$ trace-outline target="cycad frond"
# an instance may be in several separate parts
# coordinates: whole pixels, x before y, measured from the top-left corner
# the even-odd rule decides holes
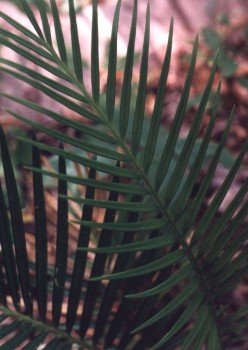
[[[154,109],[150,121],[145,118],[145,109],[149,46],[150,10],[148,5],[140,70],[140,75],[134,115],[130,112],[138,6],[138,0],[134,4],[122,86],[119,112],[115,111],[116,99],[117,39],[121,0],[117,1],[110,44],[106,99],[103,104],[100,95],[98,24],[98,3],[94,0],[92,6],[91,93],[86,88],[74,0],[68,0],[73,62],[73,70],[69,64],[56,0],[49,0],[55,29],[56,43],[52,41],[45,0],[37,0],[42,26],[26,0],[19,0],[37,35],[30,31],[6,14],[0,13],[1,17],[18,31],[19,35],[0,29],[0,42],[43,69],[40,73],[4,58],[0,58],[0,70],[30,85],[82,117],[82,121],[74,121],[38,104],[14,96],[2,95],[21,105],[42,114],[82,135],[82,139],[73,137],[12,111],[8,111],[17,119],[57,140],[59,146],[50,146],[35,139],[21,138],[33,148],[33,162],[30,168],[33,173],[34,193],[36,257],[34,285],[31,289],[31,279],[21,207],[12,165],[4,133],[0,128],[0,141],[13,238],[10,234],[6,202],[1,189],[0,194],[0,238],[4,271],[0,271],[1,324],[11,319],[0,331],[1,338],[17,329],[17,335],[5,345],[14,347],[28,340],[25,350],[45,342],[45,349],[68,348],[75,342],[84,349],[103,342],[106,349],[119,341],[118,349],[133,344],[131,348],[170,349],[197,349],[205,345],[210,349],[222,349],[232,340],[228,332],[235,323],[237,339],[241,338],[247,309],[243,308],[230,315],[229,307],[221,302],[221,297],[235,287],[247,270],[247,259],[242,244],[247,238],[247,229],[237,234],[247,215],[247,205],[244,201],[248,187],[246,182],[220,218],[213,220],[226,195],[247,151],[247,142],[202,218],[198,219],[199,211],[210,186],[230,129],[234,112],[232,111],[221,140],[215,151],[200,185],[193,198],[192,192],[206,159],[219,105],[220,88],[219,84],[209,124],[198,148],[196,142],[200,126],[213,85],[217,64],[216,58],[189,132],[177,160],[174,156],[186,109],[196,61],[198,40],[194,43],[189,70],[171,129],[167,134],[160,125],[172,50],[173,24],[171,20],[166,52],[160,76]],[[58,179],[58,191],[56,255],[54,266],[47,265],[47,230],[43,179],[45,175]],[[71,274],[67,270],[69,238],[68,230],[69,200],[83,205],[81,218],[72,220],[79,228]],[[54,172],[41,168],[40,153],[43,150],[59,157],[58,171]],[[88,177],[67,174],[67,160],[89,169]],[[84,197],[70,195],[67,190],[71,183],[85,187]],[[93,214],[98,207],[105,212],[102,222],[93,221]],[[64,295],[68,296],[65,322],[61,320]],[[51,301],[51,319],[47,319],[49,297]],[[34,300],[38,302],[38,316],[33,312]],[[97,189],[104,191],[104,199],[97,198]],[[88,330],[95,324],[94,333],[90,340]],[[97,236],[94,248],[91,244],[92,235]],[[83,124],[83,118],[89,119],[90,124]],[[95,253],[93,261],[89,257],[89,253]],[[26,323],[31,327],[23,333]],[[83,300],[83,312],[78,313]],[[162,148],[158,141],[163,136]],[[143,332],[148,327],[152,332]],[[132,333],[140,334],[137,339]],[[47,278],[51,267],[53,272]]]

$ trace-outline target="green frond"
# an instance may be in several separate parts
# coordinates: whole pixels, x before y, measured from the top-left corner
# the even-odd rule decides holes
[[[248,185],[246,180],[219,218],[217,214],[247,153],[247,141],[207,209],[199,215],[224,151],[234,115],[234,108],[230,114],[220,142],[214,147],[210,142],[217,118],[221,92],[221,83],[217,88],[210,119],[201,141],[197,139],[216,74],[218,57],[216,57],[187,137],[184,141],[179,136],[185,116],[197,58],[198,38],[194,41],[190,63],[183,89],[170,130],[165,131],[161,124],[172,50],[173,19],[170,24],[167,47],[160,75],[153,112],[150,120],[145,117],[148,74],[150,30],[150,4],[147,8],[137,90],[134,111],[130,111],[134,93],[133,84],[137,22],[139,13],[138,0],[134,0],[123,78],[118,97],[117,84],[117,49],[121,0],[116,3],[109,49],[106,85],[106,101],[101,96],[99,47],[98,0],[92,1],[91,55],[90,66],[84,69],[81,45],[87,33],[78,29],[76,8],[74,0],[68,0],[68,13],[71,41],[66,44],[58,4],[55,0],[36,0],[37,11],[25,0],[18,0],[33,27],[34,32],[0,11],[0,17],[16,31],[0,28],[0,43],[32,63],[30,68],[6,58],[0,58],[0,71],[32,87],[77,115],[77,121],[46,106],[1,92],[1,96],[29,110],[29,114],[38,113],[63,127],[62,131],[26,116],[24,112],[6,111],[16,119],[53,140],[52,144],[38,141],[27,136],[19,136],[19,140],[32,150],[32,163],[24,169],[32,172],[33,178],[35,257],[31,258],[27,246],[26,230],[11,154],[2,128],[0,128],[0,144],[4,178],[0,186],[0,239],[1,249],[0,282],[0,339],[10,336],[1,349],[15,348],[32,349],[45,343],[45,349],[71,349],[73,343],[82,349],[111,348],[118,342],[118,348],[140,349],[145,347],[153,349],[225,349],[228,343],[233,344],[233,333],[239,341],[244,334],[247,308],[242,307],[232,312],[227,304],[219,302],[241,281],[248,269],[247,250],[244,245],[248,235],[245,225],[248,209],[246,200]],[[45,181],[48,176],[56,183],[56,216],[54,231],[54,262],[49,258],[50,244],[50,228],[46,210]],[[43,151],[59,160],[53,169],[45,166],[41,162]],[[85,78],[90,75],[91,91],[87,91]],[[76,232],[75,243],[71,245],[71,231]],[[51,24],[54,25],[55,41],[52,36]],[[95,330],[89,340],[90,328]],[[68,61],[72,52],[72,67]]]

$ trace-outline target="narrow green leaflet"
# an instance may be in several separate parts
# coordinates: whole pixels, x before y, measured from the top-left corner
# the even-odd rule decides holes
[[[212,325],[211,326],[209,333],[208,340],[208,345],[209,349],[223,350],[222,349],[222,345],[220,344],[218,331],[216,327]]]
[[[8,324],[4,326],[1,325],[0,334],[0,339],[4,338],[7,335],[11,333],[21,325],[21,322],[15,321],[17,322],[14,322],[10,324]]]
[[[92,87],[93,99],[97,102],[99,102],[100,91],[99,64],[99,50],[98,29],[98,0],[93,0],[92,5],[93,9],[92,10],[92,31],[91,52],[91,79]]]
[[[113,120],[115,104],[116,86],[116,77],[117,55],[117,40],[119,21],[120,8],[121,4],[121,0],[118,0],[115,11],[112,27],[112,32],[109,51],[108,74],[106,92],[106,109],[109,120],[111,121]]]
[[[182,266],[179,271],[157,286],[146,291],[129,295],[126,295],[127,298],[143,298],[155,295],[169,291],[172,287],[185,279],[190,276],[191,270],[191,266],[186,264],[183,268]]]
[[[235,279],[234,280],[236,284],[242,279],[242,276],[237,273],[243,268],[247,270],[248,269],[247,262],[247,257],[248,251],[245,247],[242,252],[237,257],[233,256],[232,263],[227,266],[226,266],[217,274],[213,276],[210,275],[211,283],[212,283],[217,287],[215,288],[220,290],[218,294],[222,293],[222,291],[221,287],[225,284],[229,283],[231,279]]]
[[[139,146],[142,132],[143,122],[145,114],[146,87],[147,83],[148,63],[149,48],[150,30],[150,8],[149,3],[147,7],[146,18],[146,24],[144,38],[143,48],[141,61],[140,68],[140,75],[138,91],[136,102],[134,118],[132,130],[132,138],[131,149],[134,155],[137,156]]]
[[[9,38],[18,43],[24,47],[36,53],[40,56],[45,58],[55,63],[56,61],[54,57],[46,50],[45,50],[39,46],[35,45],[34,43],[27,40],[22,37],[8,31],[2,28],[0,28],[0,34],[4,36],[3,37]]]
[[[99,200],[95,200],[79,197],[70,197],[69,195],[68,199],[76,202],[79,203],[86,204],[95,207],[125,211],[131,212],[135,211],[140,212],[149,212],[154,211],[159,209],[159,207],[156,203],[140,202],[119,202]]]
[[[56,2],[56,0],[50,0],[50,2],[53,18],[55,30],[57,44],[59,52],[61,59],[64,63],[67,63],[67,56],[65,43],[63,33],[61,24],[58,10]]]
[[[45,333],[41,333],[37,335],[35,335],[35,336],[27,345],[23,347],[23,350],[31,350],[36,349],[42,344],[45,339],[47,335]]]
[[[208,334],[212,320],[209,316],[209,312],[206,305],[204,304],[203,304],[198,312],[196,320],[197,320],[185,339],[182,345],[182,349],[184,350],[188,350],[192,348],[196,349],[200,349],[200,348],[204,342]],[[195,347],[196,343],[198,343],[198,347]]]
[[[36,278],[37,298],[39,313],[41,320],[46,321],[47,297],[47,230],[46,225],[47,223],[46,216],[45,199],[43,183],[43,178],[41,173],[33,172],[33,182],[34,204],[35,230],[35,241],[36,263]],[[32,163],[33,167],[41,168],[41,159],[40,150],[34,146],[32,149],[32,156],[33,160]],[[36,140],[35,136],[33,140]]]
[[[164,180],[168,170],[174,151],[182,123],[185,113],[189,96],[196,60],[198,44],[198,38],[195,40],[191,57],[190,65],[184,87],[179,104],[178,105],[174,119],[172,128],[165,145],[158,167],[156,175],[155,184],[155,188],[158,189],[161,185]]]
[[[204,241],[204,250],[206,251],[216,246],[215,244],[223,230],[230,220],[237,209],[238,209],[247,193],[248,189],[248,180],[246,180],[246,181],[234,198],[230,204],[216,224],[212,227],[212,232],[215,234],[209,234]]]
[[[22,121],[34,128],[36,130],[42,131],[46,134],[51,136],[58,140],[74,146],[85,151],[101,156],[111,159],[123,161],[127,161],[126,156],[113,150],[94,145],[92,142],[92,144],[84,141],[83,140],[79,140],[74,137],[67,136],[66,134],[44,126],[42,124],[35,122],[20,115],[11,111],[7,110],[9,113],[17,119]]]
[[[191,204],[185,213],[185,214],[181,219],[183,222],[183,226],[188,228],[193,224],[196,217],[199,211],[205,197],[207,191],[210,185],[212,180],[222,152],[224,148],[226,140],[228,136],[231,126],[234,115],[234,110],[232,110],[229,117],[223,134],[220,142],[211,161],[206,174],[203,179],[199,189]],[[194,235],[191,241],[192,246],[194,239]]]
[[[63,125],[70,127],[79,132],[93,137],[94,138],[107,142],[114,144],[116,143],[114,139],[109,135],[99,130],[95,129],[95,128],[84,124],[80,122],[75,121],[65,117],[53,111],[43,107],[35,103],[31,102],[27,100],[5,94],[0,94],[3,96],[7,98],[31,109],[47,116],[51,118],[51,119],[60,123]]]
[[[82,315],[80,321],[80,326],[79,331],[80,337],[84,336],[90,324],[93,315],[95,310],[95,306],[101,289],[101,283],[99,280],[97,283],[90,280],[95,277],[104,273],[107,256],[102,254],[97,254],[94,259],[91,271],[90,276],[86,293],[84,300],[84,307]],[[114,230],[107,228],[103,228],[100,233],[100,236],[98,242],[98,247],[105,247],[111,245],[111,239],[112,241]],[[104,223],[107,224],[115,222],[116,211],[113,209],[106,209],[104,217]],[[108,198],[111,201],[118,201],[119,194],[115,192],[110,192]],[[121,179],[117,176],[113,176],[111,181],[114,183],[119,183]],[[115,165],[119,168],[119,162]]]
[[[247,305],[240,307],[238,310],[228,317],[227,323],[231,325],[232,325],[232,322],[234,322],[240,319],[246,319],[248,315],[248,305]]]
[[[5,201],[1,184],[0,185],[0,241],[2,252],[3,265],[5,268],[7,280],[9,287],[14,306],[18,311],[20,308],[20,299],[19,286],[17,274],[16,269],[16,262],[13,247],[13,241],[11,235],[9,224],[7,207]]]
[[[48,18],[46,8],[46,4],[44,0],[37,0],[37,2],[41,18],[43,27],[43,31],[45,35],[45,37],[49,45],[52,46],[52,40],[51,36],[50,25],[48,21]]]
[[[133,11],[131,27],[128,45],[126,57],[126,60],[124,73],[122,89],[120,103],[120,107],[119,126],[120,134],[124,139],[126,134],[128,124],[130,109],[131,96],[132,76],[133,70],[134,54],[134,50],[136,34],[137,12],[137,0],[134,0],[134,4]]]
[[[236,174],[242,163],[244,157],[247,153],[248,147],[248,142],[246,142],[241,152],[237,158],[233,166],[229,172],[223,183],[204,215],[200,222],[200,223],[193,237],[193,241],[195,242],[196,241],[201,237],[204,232],[206,228],[211,222],[215,214],[227,193],[234,178]]]
[[[217,271],[224,267],[242,245],[242,243],[246,241],[246,228],[241,232],[235,240],[234,236],[239,225],[248,215],[248,207],[245,202],[235,217],[229,224],[227,228],[225,229],[223,233],[218,239],[215,245],[216,257],[211,250],[208,255],[208,260],[211,264],[216,258],[218,255],[218,265],[212,267],[211,271]],[[232,242],[230,245],[230,241]]]
[[[32,170],[30,171],[42,172],[44,175],[60,179],[63,179],[69,182],[80,185],[86,186],[90,186],[105,190],[110,191],[110,190],[125,194],[135,194],[146,195],[149,193],[148,192],[137,184],[111,184],[110,182],[97,180],[92,180],[92,179],[75,176],[62,176],[64,175],[58,173],[45,170],[41,170],[36,168],[28,167],[26,168]]]
[[[75,91],[66,86],[65,85],[55,81],[54,79],[51,79],[39,73],[34,70],[27,68],[24,66],[8,60],[0,58],[0,63],[2,63],[8,66],[15,68],[21,72],[26,74],[30,77],[34,79],[38,80],[48,86],[57,91],[61,92],[67,96],[71,97],[79,101],[83,102],[87,102],[87,100],[81,95]]]
[[[167,342],[187,323],[188,323],[192,315],[195,311],[200,305],[203,299],[203,295],[200,293],[194,299],[189,302],[186,308],[182,314],[177,321],[166,335],[157,343],[152,347],[152,350],[154,350],[158,349]]]
[[[95,281],[103,279],[113,280],[116,279],[121,279],[133,277],[138,276],[161,269],[174,264],[181,261],[185,255],[184,251],[176,250],[157,260],[148,264],[126,271],[114,274],[100,276],[93,279],[91,279]]]
[[[27,314],[32,315],[33,309],[32,305],[31,290],[29,270],[27,251],[26,247],[25,232],[19,196],[13,168],[6,140],[1,126],[0,129],[0,144],[5,178],[9,204],[13,236],[19,280],[21,288]]]
[[[1,344],[1,349],[3,350],[16,349],[30,336],[33,331],[34,330],[25,328],[22,327],[17,327],[19,328],[19,332],[13,336],[7,341],[2,345]]]
[[[8,40],[4,36],[0,34],[0,43],[8,47],[22,56],[37,65],[53,74],[58,77],[67,81],[70,81],[67,74],[66,74],[62,71],[53,65],[49,62],[43,60],[37,57],[37,55],[33,55],[30,51],[25,50],[19,46]],[[34,46],[34,51],[36,50]],[[38,84],[38,80],[36,83]]]
[[[3,271],[2,264],[0,264],[0,302],[1,304],[6,306],[7,302],[6,296],[4,292],[4,280]]]
[[[71,30],[71,37],[72,49],[73,57],[74,69],[77,79],[81,82],[82,82],[83,76],[83,72],[82,59],[81,55],[79,39],[78,32],[76,16],[74,4],[74,0],[68,0],[69,6],[69,11]]]
[[[194,281],[192,282],[191,282],[183,288],[183,290],[170,302],[160,311],[154,316],[152,317],[134,330],[131,332],[135,333],[145,328],[161,319],[182,305],[191,295],[192,298],[192,294],[194,294],[198,286],[198,282]]]
[[[76,155],[75,152],[71,152],[62,150],[56,147],[51,147],[39,142],[33,141],[27,138],[23,137],[18,138],[28,144],[33,145],[40,149],[50,152],[54,154],[60,155],[72,161],[82,165],[94,168],[102,172],[113,175],[116,175],[132,179],[136,179],[138,178],[138,174],[133,170],[129,170],[124,168],[118,168],[115,166],[109,165],[102,162],[100,162],[96,160]]]
[[[169,33],[168,42],[166,53],[163,65],[159,82],[157,95],[153,112],[145,149],[144,151],[143,164],[145,172],[149,171],[153,158],[157,141],[157,137],[159,130],[161,120],[162,116],[162,109],[163,109],[165,89],[168,76],[171,56],[172,47],[173,27],[173,20],[171,20]]]
[[[83,281],[86,266],[87,262],[87,254],[78,248],[84,247],[88,247],[90,239],[90,235],[91,229],[81,225],[80,227],[78,240],[77,243],[77,249],[74,262],[73,270],[72,279],[70,287],[67,311],[67,318],[66,325],[67,331],[71,331],[73,327],[75,320],[78,306],[80,299]],[[82,220],[92,220],[93,212],[93,208],[84,204],[82,212]],[[93,199],[95,195],[95,187],[87,186],[85,197],[88,199]],[[89,174],[89,179],[94,180],[96,177],[96,173],[94,169],[90,169]]]
[[[200,126],[204,113],[211,91],[212,86],[214,79],[217,65],[215,61],[201,100],[201,101],[192,124],[188,135],[182,151],[180,155],[176,166],[167,187],[166,191],[164,195],[164,199],[165,205],[168,205],[171,201],[176,193],[184,174],[192,151],[197,137]]]
[[[119,286],[124,282],[116,280],[117,281],[110,281],[104,293],[101,303],[95,326],[95,329],[93,337],[93,342],[97,344],[102,335],[112,308],[116,300],[118,300],[118,292]],[[127,252],[126,254],[118,255],[113,267],[112,273],[114,273],[125,270],[126,266],[127,266],[130,260],[131,254]],[[139,217],[139,213],[135,212],[129,213],[125,213],[121,216],[120,220],[124,220],[129,222],[133,222],[137,221]],[[133,241],[134,234],[129,234],[128,232],[124,232],[121,240],[121,244],[125,244]],[[130,199],[132,202],[136,202],[140,201],[141,197],[136,195],[131,197]]]
[[[44,39],[43,38],[43,34],[36,19],[34,14],[31,9],[27,1],[25,0],[19,0],[20,3],[22,7],[30,21],[40,38]]]
[[[27,329],[31,331],[33,335],[36,329],[37,332],[43,332],[47,335],[49,334],[56,337],[56,342],[66,342],[70,344],[77,344],[84,347],[85,345],[85,349],[89,349],[88,348],[84,341],[80,341],[79,339],[68,334],[54,327],[44,323],[22,313],[17,312],[7,308],[0,304],[0,311],[12,321],[12,322],[4,327],[1,324],[0,331],[0,339],[4,337],[8,334],[11,333],[20,327],[20,330]],[[28,337],[25,338],[28,339]]]
[[[176,213],[176,215],[180,215],[180,214],[186,205],[198,176],[205,158],[210,140],[213,129],[215,124],[217,111],[218,110],[220,95],[220,91],[221,85],[219,84],[216,95],[216,99],[212,113],[211,118],[206,131],[201,143],[201,145],[198,152],[192,167],[182,190],[179,196],[176,200],[176,204],[173,204],[173,209]]]
[[[92,221],[71,221],[74,223],[79,223],[83,224],[87,227],[108,229],[112,229],[116,231],[137,232],[147,231],[155,229],[159,229],[163,227],[167,222],[167,220],[165,219],[150,219],[152,220],[147,220],[131,223],[123,223],[119,222],[111,223],[100,223]]]
[[[97,253],[120,253],[133,252],[149,250],[156,249],[174,244],[175,243],[175,239],[174,235],[170,234],[169,234],[165,236],[161,236],[140,241],[134,242],[135,243],[123,244],[118,246],[103,248],[89,248],[86,250],[91,251]]]
[[[67,269],[68,243],[68,201],[66,197],[67,193],[67,182],[59,178],[58,183],[58,196],[57,219],[57,226],[56,249],[55,270],[54,276],[52,308],[53,319],[53,323],[58,326],[61,314],[65,286]],[[60,174],[66,175],[66,163],[64,157],[59,157],[59,162],[58,169]],[[60,148],[64,149],[62,144],[60,144]]]
[[[25,27],[6,14],[0,11],[0,17],[2,18],[8,23],[18,30],[26,36],[39,44],[41,44],[43,43],[42,39],[41,39],[36,35]]]
[[[13,76],[18,79],[27,83],[37,89],[41,91],[58,102],[79,114],[80,115],[89,119],[96,122],[99,122],[99,118],[96,115],[89,111],[81,105],[79,105],[75,103],[68,98],[66,98],[62,95],[57,93],[52,89],[49,88],[35,80],[33,80],[27,77],[26,76],[9,69],[0,66],[0,70],[1,70]]]

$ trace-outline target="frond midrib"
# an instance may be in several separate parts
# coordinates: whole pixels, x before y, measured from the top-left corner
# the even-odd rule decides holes
[[[80,346],[81,348],[83,345],[83,349],[91,349],[89,348],[88,348],[84,341],[82,341],[78,338],[74,337],[71,335],[56,328],[55,327],[41,321],[35,320],[35,319],[20,312],[13,310],[10,309],[2,305],[0,305],[0,311],[9,317],[22,322],[29,325],[38,331],[44,332],[48,334],[52,334],[60,339],[66,340],[70,342],[70,344],[76,344]]]
[[[206,281],[196,258],[191,251],[191,250],[187,243],[183,237],[173,218],[169,212],[166,208],[160,195],[155,189],[147,174],[146,174],[139,161],[133,154],[131,150],[123,139],[119,134],[114,125],[113,122],[109,122],[107,117],[101,107],[96,104],[94,100],[93,101],[88,94],[88,98],[91,99],[91,102],[99,116],[103,116],[102,120],[105,121],[111,132],[113,137],[115,137],[126,154],[129,158],[132,165],[137,171],[146,185],[147,189],[157,202],[164,216],[168,221],[168,225],[176,236],[181,245],[184,250],[186,255],[190,262],[198,278],[200,286],[201,286],[208,302],[209,310],[216,324],[216,328],[219,335],[219,326],[218,317],[215,310],[210,292]],[[220,341],[221,339],[220,335],[219,337]]]
[[[168,220],[168,224],[182,246],[188,259],[190,262],[205,296],[208,303],[209,310],[215,323],[218,334],[220,335],[218,317],[215,310],[210,292],[205,278],[198,263],[197,258],[192,254],[191,250],[176,224],[176,223],[167,208],[166,208],[160,195],[155,189],[149,177],[145,172],[139,161],[132,152],[128,145],[119,133],[112,121],[110,121],[100,105],[96,103],[88,92],[83,82],[78,80],[71,70],[61,59],[56,52],[53,47],[48,44],[44,39],[40,39],[43,46],[53,55],[55,60],[58,65],[68,77],[69,81],[76,86],[88,101],[90,107],[94,109],[103,124],[110,132],[117,142],[117,143],[123,150],[129,159],[134,169],[136,170],[147,189],[159,205],[164,217]],[[219,335],[219,339],[221,343],[221,338]]]

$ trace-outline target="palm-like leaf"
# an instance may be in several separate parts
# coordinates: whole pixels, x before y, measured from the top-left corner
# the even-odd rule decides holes
[[[118,25],[121,1],[117,2],[110,45],[108,75],[106,90],[106,103],[100,104],[97,1],[93,1],[91,70],[92,94],[85,87],[74,1],[68,0],[73,58],[73,71],[68,64],[66,48],[56,2],[50,1],[56,36],[56,45],[52,41],[44,0],[37,0],[42,26],[38,24],[34,13],[26,0],[19,0],[37,34],[30,31],[6,14],[0,13],[1,17],[19,31],[20,36],[1,29],[0,42],[42,68],[44,74],[5,59],[0,59],[1,70],[34,87],[91,122],[90,126],[73,121],[37,104],[17,97],[5,95],[8,99],[41,113],[85,136],[82,140],[57,131],[14,112],[8,111],[15,117],[64,144],[65,148],[46,145],[34,139],[23,139],[33,147],[33,170],[36,237],[35,287],[31,290],[31,281],[20,202],[8,149],[4,135],[0,129],[0,139],[13,236],[10,235],[6,203],[1,191],[0,196],[1,214],[0,235],[4,272],[0,273],[1,327],[0,334],[1,338],[15,330],[18,334],[5,344],[10,349],[28,340],[25,349],[31,349],[45,341],[46,349],[69,348],[75,342],[85,349],[89,346],[87,332],[94,321],[95,329],[92,339],[95,346],[103,336],[106,349],[119,337],[119,349],[133,343],[133,348],[198,349],[204,344],[210,349],[224,348],[231,339],[230,330],[234,325],[236,340],[241,339],[248,308],[238,310],[230,316],[229,307],[221,302],[221,298],[240,281],[247,269],[246,251],[242,250],[242,244],[247,237],[247,230],[237,233],[247,214],[247,205],[244,201],[248,186],[246,181],[220,219],[212,222],[247,152],[246,144],[206,212],[198,222],[196,218],[212,179],[231,126],[232,112],[223,135],[197,192],[192,199],[192,190],[204,165],[217,114],[220,92],[219,84],[211,119],[191,168],[189,165],[201,122],[211,91],[216,69],[217,57],[214,64],[191,128],[177,162],[173,158],[186,108],[195,65],[197,50],[197,38],[194,44],[190,66],[172,127],[159,154],[157,139],[163,131],[160,126],[164,96],[171,58],[173,21],[170,26],[168,44],[158,86],[158,91],[151,120],[146,128],[145,107],[149,43],[150,11],[148,6],[138,89],[134,118],[130,114],[130,107],[135,38],[137,22],[137,0],[134,6],[118,116],[115,112]],[[52,285],[48,279],[46,216],[42,174],[58,178],[58,214],[56,256]],[[67,275],[68,229],[68,200],[83,204],[81,220],[75,221],[80,227],[72,274]],[[58,172],[52,172],[41,168],[40,153],[41,149],[59,156]],[[88,178],[66,174],[67,159],[90,169]],[[85,197],[69,196],[66,189],[71,182],[85,187]],[[68,304],[65,327],[60,321],[63,296],[67,290]],[[86,272],[88,251],[96,252],[89,278]],[[94,222],[93,215],[95,208],[105,209],[103,222]],[[95,228],[99,234],[97,247],[89,247],[90,236]],[[47,320],[47,301],[52,294],[52,321]],[[106,192],[105,200],[99,200],[94,193],[98,188]],[[32,317],[35,298],[38,304],[38,316]],[[82,299],[84,303],[82,315],[78,317],[77,311]],[[106,273],[106,263],[109,259],[111,263],[110,273]],[[81,293],[86,280],[88,281],[85,297]],[[97,170],[106,175],[104,179],[97,176]],[[114,303],[119,308],[110,316]],[[54,75],[54,79],[46,77],[45,71]],[[107,286],[101,283],[102,278],[110,281]],[[148,326],[152,332],[142,332]],[[132,332],[140,334],[136,339]],[[24,332],[26,323],[30,328]],[[79,337],[73,335],[75,330]]]

